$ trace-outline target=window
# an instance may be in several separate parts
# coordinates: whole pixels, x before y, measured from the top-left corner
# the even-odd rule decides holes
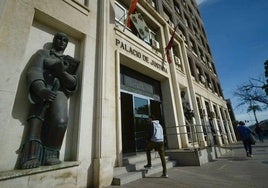
[[[158,49],[160,48],[160,45],[157,39],[157,35],[153,30],[149,29],[149,37],[145,38],[144,41],[152,46],[153,48]]]
[[[185,13],[184,15],[184,22],[186,27],[190,27],[189,23],[189,19],[187,15]]]
[[[147,1],[154,9],[156,6],[155,0],[147,0]]]
[[[170,12],[169,12],[167,8],[163,7],[163,12],[164,10],[163,14],[163,18],[167,21],[170,26],[174,27],[174,23],[172,21],[172,16]]]
[[[208,88],[212,90],[212,86],[211,79],[209,75],[210,74],[205,73],[206,82],[208,87]]]
[[[214,79],[213,78],[211,82],[212,84],[212,88],[210,88],[214,91],[212,92],[216,92],[217,88],[216,89],[216,84]]]
[[[176,44],[173,48],[174,58],[176,69],[182,71],[183,73],[183,68],[181,60],[181,56],[179,50],[179,46],[177,45]]]
[[[88,0],[75,0],[73,1],[77,1],[77,2],[86,6],[88,6]]]
[[[149,28],[149,36],[143,40],[149,44],[151,43],[151,40],[157,40],[156,37],[157,39],[156,34],[156,33]]]
[[[190,66],[191,75],[195,78],[196,76],[195,70],[194,63],[192,59],[193,58],[188,57],[189,66]]]
[[[191,37],[190,39],[189,44],[192,51],[195,56],[197,56],[197,49],[194,41]]]
[[[150,45],[155,49],[158,50],[160,49],[160,45],[158,41],[159,39],[158,35],[158,31],[156,27],[148,18],[148,17],[142,15],[142,14],[143,13],[138,11],[139,14],[135,14],[135,18],[140,18],[135,20],[139,20],[147,26],[144,30],[135,27],[138,27],[142,24],[137,24],[133,23],[130,28],[126,28],[130,31],[135,35],[139,37],[140,39],[144,41]],[[125,7],[128,5],[122,5],[124,4],[117,2],[119,1],[115,1],[115,18],[116,22],[123,26],[125,25],[126,17],[127,19],[128,9]],[[141,30],[146,34],[142,35],[141,34]]]
[[[183,27],[179,24],[178,26],[178,30],[179,34],[186,43],[186,36],[185,38],[186,34],[186,33]]]
[[[180,7],[178,3],[174,1],[174,8],[177,14],[181,15]]]
[[[64,2],[68,4],[73,8],[77,10],[86,15],[90,14],[89,13],[89,9],[88,4],[89,6],[89,0],[63,0]]]
[[[121,5],[117,2],[115,0],[115,20],[120,23],[120,24],[125,25],[125,21],[127,17],[127,9]]]

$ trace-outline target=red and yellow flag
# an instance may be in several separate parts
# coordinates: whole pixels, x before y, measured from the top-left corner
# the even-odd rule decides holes
[[[128,13],[128,15],[126,21],[126,25],[129,29],[131,25],[130,20],[130,15],[133,14],[136,8],[138,0],[132,0]]]

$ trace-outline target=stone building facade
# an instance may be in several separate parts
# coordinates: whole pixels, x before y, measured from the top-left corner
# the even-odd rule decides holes
[[[203,23],[195,0],[139,0],[137,5],[135,14],[140,15],[148,28],[146,36],[142,37],[133,21],[130,28],[124,26],[131,0],[22,0],[1,0],[0,5],[0,69],[2,77],[0,88],[0,130],[1,151],[0,160],[0,187],[7,187],[40,187],[103,187],[111,184],[113,177],[113,169],[122,165],[123,155],[143,152],[145,143],[144,133],[147,118],[151,115],[158,117],[164,128],[166,143],[166,150],[173,150],[222,146],[236,142],[235,135],[206,36]],[[43,166],[36,168],[23,170],[17,169],[18,157],[27,125],[27,119],[29,104],[27,96],[26,76],[25,69],[30,58],[39,49],[48,48],[56,32],[65,32],[69,37],[69,43],[65,53],[76,58],[81,61],[78,71],[79,88],[77,93],[69,99],[69,124],[60,153],[61,164],[52,166]],[[175,38],[169,56],[171,63],[167,63],[167,56],[165,48],[172,36]],[[176,25],[176,34],[172,34]]]

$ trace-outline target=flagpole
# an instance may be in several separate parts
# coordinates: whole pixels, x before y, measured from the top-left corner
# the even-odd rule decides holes
[[[126,23],[125,22],[123,32],[125,32],[126,27]],[[126,18],[126,20],[127,20],[127,19]]]
[[[174,38],[175,36],[176,30],[179,24],[177,24],[174,28],[174,30],[170,39],[166,47],[165,46],[167,60],[169,64],[172,63],[171,61],[170,54],[171,56],[170,52],[171,53],[170,51],[172,47],[174,42]]]

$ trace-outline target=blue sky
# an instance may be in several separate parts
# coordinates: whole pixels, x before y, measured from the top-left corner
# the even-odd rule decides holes
[[[264,76],[264,63],[268,58],[268,21],[267,17],[268,9],[268,0],[195,0],[197,1],[208,39],[212,54],[225,98],[227,99],[231,99],[237,120],[248,120],[253,123],[254,118],[252,113],[247,113],[247,107],[241,108],[237,108],[237,99],[232,95],[237,87],[237,86],[249,81],[249,78],[260,78]],[[268,119],[268,111],[257,112],[257,117],[259,121],[266,119]]]

